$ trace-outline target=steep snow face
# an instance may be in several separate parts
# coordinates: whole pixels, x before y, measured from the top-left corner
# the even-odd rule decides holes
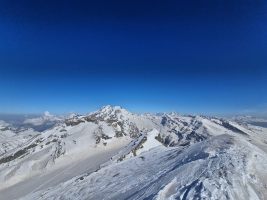
[[[266,186],[265,171],[266,165],[263,161],[267,151],[267,129],[259,127],[218,118],[201,116],[183,116],[175,113],[155,115],[150,114],[140,115],[131,113],[118,106],[105,106],[99,110],[84,116],[75,114],[64,120],[58,120],[54,126],[41,132],[30,129],[20,130],[14,129],[0,130],[0,141],[2,145],[0,156],[0,193],[6,194],[5,199],[14,199],[13,191],[20,190],[16,198],[32,193],[28,198],[36,199],[35,192],[41,189],[45,190],[50,186],[55,186],[74,177],[79,176],[47,192],[47,198],[65,198],[63,190],[69,190],[70,198],[81,199],[91,199],[93,196],[106,199],[110,196],[109,191],[114,187],[111,199],[129,198],[136,199],[146,197],[150,199],[182,199],[203,197],[210,199],[222,196],[228,198],[237,199],[234,190],[239,187],[243,195],[256,195],[260,200],[266,194],[261,190]],[[103,194],[99,194],[93,185],[102,188],[92,179],[88,182],[81,180],[93,176],[102,184],[106,185]],[[94,163],[97,155],[101,155],[97,163],[102,164],[99,172],[89,175],[94,170],[90,163]],[[134,176],[136,172],[138,182],[127,181],[130,175]],[[148,183],[154,185],[150,193],[144,192]],[[72,187],[85,192],[78,195],[68,187]],[[235,189],[231,189],[231,184],[234,184],[234,173],[238,180]],[[51,181],[51,177],[62,170],[56,181]],[[220,170],[224,169],[231,174],[230,178],[226,177]],[[124,183],[122,190],[116,187],[117,181]],[[195,182],[185,177],[203,177]],[[252,179],[261,186],[250,186]],[[42,119],[49,119],[54,117],[47,113]],[[204,166],[208,166],[209,174],[203,172]],[[212,172],[217,172],[221,174],[212,178]],[[242,174],[235,170],[242,165]],[[251,177],[243,177],[247,173],[252,173]],[[155,185],[156,179],[160,179],[160,183]],[[166,180],[160,176],[171,177]],[[193,172],[185,170],[191,167]],[[47,184],[42,184],[39,180],[43,180]],[[88,183],[91,190],[85,188]],[[186,178],[181,183],[180,177]],[[119,174],[111,174],[113,170]],[[240,182],[239,177],[246,181]],[[188,158],[185,164],[182,160]],[[88,166],[92,170],[85,170]],[[142,189],[142,194],[137,192]],[[125,190],[127,196],[123,195]],[[259,163],[256,167],[254,163]],[[82,175],[87,172],[86,176]]]
[[[232,136],[226,135],[221,135],[192,145],[189,148],[183,149],[181,147],[167,148],[158,147],[143,153],[139,156],[127,159],[122,162],[115,162],[110,164],[96,172],[88,175],[85,174],[70,180],[57,186],[45,191],[40,191],[29,195],[21,199],[117,199],[115,200],[124,199],[266,199],[266,184],[260,179],[258,171],[251,171],[249,166],[252,161],[249,159],[262,152],[254,148],[252,153],[245,143],[235,140]],[[266,172],[260,172],[266,176]],[[266,165],[266,162],[261,164]]]
[[[13,185],[31,177],[44,172],[44,170],[54,170],[64,166],[66,166],[73,162],[85,159],[93,154],[96,154],[102,151],[109,150],[113,148],[117,148],[121,145],[127,144],[127,138],[113,138],[108,136],[110,135],[114,136],[114,130],[109,127],[105,124],[95,124],[90,122],[86,122],[75,126],[69,126],[61,125],[46,131],[41,134],[37,134],[30,139],[0,156],[0,189]],[[97,139],[101,138],[104,137],[105,143]]]
[[[151,130],[153,131],[147,133],[146,136],[146,140],[142,143],[144,144],[140,144],[143,146],[138,147],[140,148],[136,150],[136,155],[138,155],[142,153],[143,152],[149,151],[150,150],[156,147],[161,146],[162,146],[162,142],[161,144],[157,139],[157,138],[159,134],[159,132],[155,129]]]
[[[119,162],[129,158],[134,157],[143,153],[151,150],[157,147],[166,148],[158,139],[159,134],[158,130],[154,129],[153,130],[147,133],[143,132],[141,134],[139,137],[133,140],[124,148],[115,156],[111,159]]]

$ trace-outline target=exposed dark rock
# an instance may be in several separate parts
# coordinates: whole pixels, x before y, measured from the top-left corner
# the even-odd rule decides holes
[[[236,127],[232,125],[228,122],[226,121],[222,121],[222,126],[223,126],[228,129],[234,132],[239,133],[245,135],[246,135],[248,134],[244,132]]]
[[[14,154],[0,159],[0,164],[9,162],[15,159],[20,157],[28,152],[28,150],[35,147],[36,146],[38,145],[35,143],[34,143],[30,145],[14,153]]]
[[[137,150],[143,148],[143,144],[147,141],[147,137],[145,137],[147,136],[143,137],[141,141],[139,143],[132,151],[133,155],[136,156],[137,155],[136,152]]]
[[[68,120],[66,120],[65,123],[67,126],[73,126],[77,125],[81,123],[84,123],[86,121],[79,119],[74,119],[76,120],[70,119]]]
[[[168,120],[167,117],[163,116],[165,117],[162,117],[161,123],[164,127],[166,125]]]

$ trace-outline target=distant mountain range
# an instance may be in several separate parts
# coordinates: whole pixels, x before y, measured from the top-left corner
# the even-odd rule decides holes
[[[73,114],[67,117],[56,117],[47,112],[42,116],[29,116],[15,123],[10,120],[3,119],[0,123],[0,200],[19,199],[102,199],[203,199],[267,199],[267,129],[264,125],[267,120],[245,116],[240,116],[228,119],[205,116],[181,115],[176,113],[152,114],[134,114],[118,106],[104,106],[100,110],[84,115]]]

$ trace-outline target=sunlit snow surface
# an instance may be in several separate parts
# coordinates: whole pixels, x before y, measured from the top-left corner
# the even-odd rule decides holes
[[[184,150],[180,148],[163,149],[159,147],[128,160],[118,163],[114,163],[88,176],[84,175],[75,178],[54,188],[27,196],[25,199],[109,199],[206,199],[264,199],[264,190],[266,186],[260,184],[254,174],[251,175],[247,165],[256,160],[250,160],[252,155],[244,145],[239,145],[230,135],[221,135],[194,145]]]
[[[69,120],[59,123],[54,127],[41,133],[31,130],[26,130],[16,133],[10,129],[5,128],[8,124],[2,123],[0,143],[8,143],[15,138],[24,138],[21,143],[14,143],[12,147],[2,147],[0,159],[0,198],[4,200],[20,198],[27,199],[156,199],[267,199],[267,128],[222,119],[199,116],[182,116],[174,113],[159,115],[135,115],[119,107],[106,106],[100,110],[85,116],[72,116]],[[25,154],[17,154],[21,150],[25,150]]]

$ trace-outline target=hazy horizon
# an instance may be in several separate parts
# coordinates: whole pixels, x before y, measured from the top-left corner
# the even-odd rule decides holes
[[[74,113],[77,114],[86,115],[92,112],[97,111],[106,106],[110,106],[114,107],[115,106],[119,106],[124,109],[132,113],[140,114],[144,114],[148,113],[152,114],[156,114],[173,113],[171,112],[177,113],[183,115],[202,115],[218,117],[224,117],[228,118],[229,117],[244,116],[248,116],[262,118],[267,118],[267,114],[263,112],[261,113],[246,112],[242,113],[211,113],[183,112],[179,112],[179,110],[175,110],[157,111],[147,111],[141,110],[143,111],[130,109],[129,108],[118,105],[113,105],[107,104],[109,105],[102,105],[93,109],[88,109],[82,112],[78,112],[72,111],[63,113],[59,113],[47,110],[42,112],[28,113],[27,112],[23,113],[15,113],[9,112],[11,113],[6,113],[0,112],[0,120],[8,119],[12,120],[14,117],[23,118],[31,118],[43,116],[47,113],[48,113],[55,116],[67,116]]]

